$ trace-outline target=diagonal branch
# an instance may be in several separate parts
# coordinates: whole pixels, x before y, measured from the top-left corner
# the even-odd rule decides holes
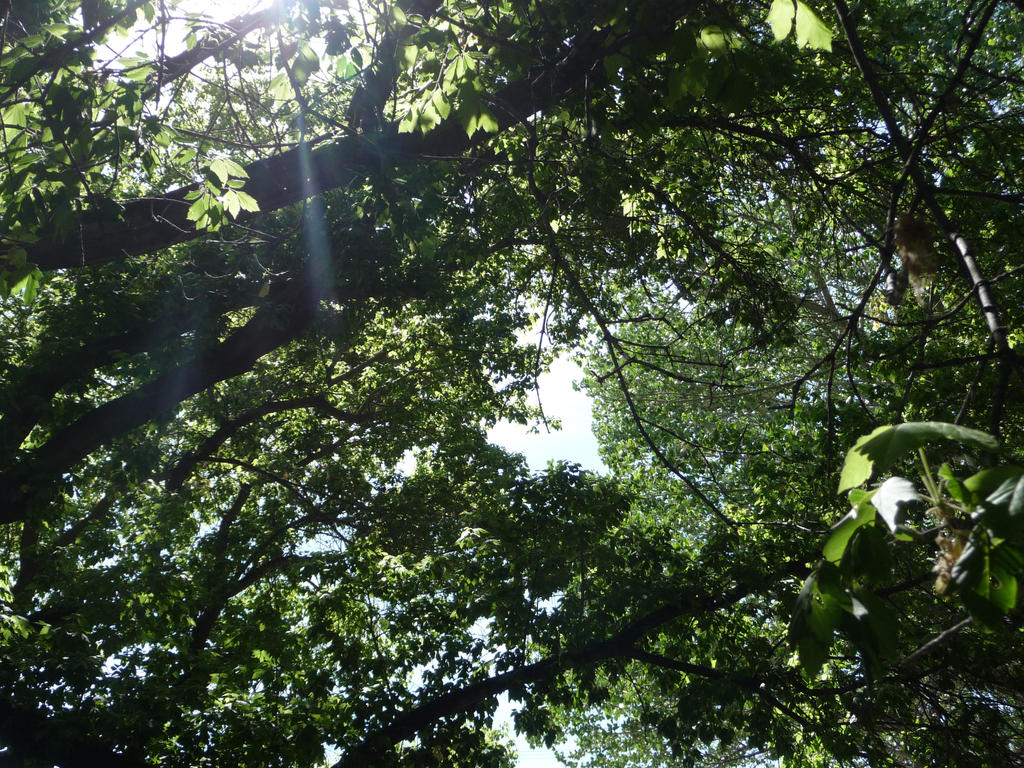
[[[442,694],[399,716],[389,725],[367,736],[332,767],[352,768],[383,763],[386,753],[396,744],[415,737],[417,733],[433,723],[456,714],[514,687],[551,680],[566,671],[583,668],[615,659],[630,659],[635,655],[635,643],[649,633],[669,622],[684,616],[712,612],[734,604],[749,594],[753,588],[749,585],[741,584],[716,597],[709,595],[662,607],[638,619],[607,639],[593,642],[575,651],[571,651],[508,671]]]
[[[236,417],[225,421],[194,450],[182,457],[177,464],[166,473],[165,484],[167,490],[174,491],[180,489],[186,477],[196,465],[212,456],[216,449],[246,426],[267,415],[299,409],[312,409],[337,420],[349,423],[360,423],[364,419],[343,411],[330,404],[325,397],[317,395],[268,402],[244,412]]]
[[[0,462],[9,462],[30,431],[52,413],[52,398],[64,387],[91,374],[99,369],[161,345],[174,343],[181,344],[184,337],[198,334],[201,328],[212,324],[213,314],[223,315],[255,304],[289,300],[295,279],[286,274],[282,279],[270,280],[268,293],[261,301],[252,289],[229,296],[213,310],[212,303],[203,303],[201,310],[189,305],[187,298],[179,305],[159,314],[152,320],[132,317],[124,330],[110,335],[96,334],[79,345],[70,345],[57,349],[49,344],[7,375],[25,396],[19,398],[4,412],[4,428],[0,436]]]
[[[263,356],[290,341],[311,324],[315,315],[315,308],[300,295],[288,305],[262,307],[247,324],[201,355],[166,372],[134,391],[98,406],[52,437],[42,446],[0,476],[0,498],[6,498],[7,503],[0,515],[0,522],[10,522],[24,518],[26,503],[36,494],[45,492],[50,480],[67,472],[79,461],[115,437],[139,426],[213,384],[246,372]]]
[[[195,47],[190,48],[175,56],[167,58],[156,63],[157,72],[150,76],[150,82],[141,95],[142,100],[148,100],[154,97],[163,86],[188,74],[194,68],[207,59],[219,55],[237,43],[254,30],[273,25],[276,20],[273,8],[234,18],[222,24],[225,29],[204,38]]]
[[[937,200],[932,183],[917,161],[915,149],[903,133],[886,93],[878,79],[862,45],[857,29],[845,0],[834,0],[837,15],[854,59],[904,165],[923,197],[929,210],[944,232],[961,271],[969,281],[976,296],[991,336],[1000,353],[1011,359],[1016,357],[1009,344],[1006,329],[1001,323],[999,310],[988,281],[981,272],[968,242],[954,226]],[[981,23],[986,23],[992,17],[986,14]],[[978,29],[977,38],[981,38],[982,30]],[[920,143],[925,137],[919,136]]]
[[[425,136],[398,133],[395,124],[368,135],[346,136],[312,151],[303,146],[245,166],[249,178],[243,190],[258,201],[260,212],[241,214],[237,220],[240,224],[330,190],[350,184],[353,180],[412,159],[458,158],[491,139],[482,128],[469,137],[454,114]],[[87,212],[70,228],[75,234],[73,248],[66,237],[53,234],[45,235],[36,243],[26,244],[27,260],[45,270],[64,269],[114,262],[157,251],[203,235],[186,216],[191,203],[187,196],[200,187],[196,184],[183,187],[159,197],[137,199],[124,203],[119,219],[113,220],[95,211]],[[501,133],[580,89],[588,73],[606,57],[619,50],[631,40],[630,34],[616,35],[606,29],[595,29],[575,40],[539,73],[534,72],[498,91],[490,100]],[[698,0],[672,7],[672,17],[680,17],[700,4]]]

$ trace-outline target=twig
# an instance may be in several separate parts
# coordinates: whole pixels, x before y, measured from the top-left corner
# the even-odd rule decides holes
[[[974,620],[969,616],[952,626],[948,628],[935,637],[925,643],[900,662],[899,666],[907,666],[915,661],[919,658],[940,646],[946,642],[963,629],[970,625]]]

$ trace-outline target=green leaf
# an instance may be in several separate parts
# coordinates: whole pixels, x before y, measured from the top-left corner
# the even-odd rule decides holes
[[[795,603],[788,632],[791,645],[797,649],[801,666],[805,675],[812,677],[816,675],[824,662],[827,650],[831,642],[831,636],[822,641],[819,632],[821,626],[820,622],[815,623],[815,627],[812,631],[812,616],[820,593],[817,587],[817,572],[814,572],[806,579]]]
[[[861,485],[871,477],[873,464],[867,455],[856,449],[865,438],[861,438],[855,446],[848,452],[841,472],[839,486],[839,493]]]
[[[840,521],[833,526],[823,548],[823,553],[827,561],[838,563],[841,559],[851,538],[856,530],[862,526],[872,522],[875,517],[875,509],[866,499],[862,499],[860,503],[856,504]]]
[[[399,47],[397,54],[397,59],[400,66],[408,72],[412,70],[416,62],[419,50],[418,46],[409,44]]]
[[[983,590],[988,578],[989,563],[987,538],[983,536],[972,535],[951,570],[951,579],[958,589],[972,589],[980,585]]]
[[[883,482],[872,497],[872,503],[891,531],[895,531],[897,527],[902,521],[902,508],[908,504],[918,501],[922,498],[912,483],[905,478],[893,476]]]
[[[790,33],[793,25],[796,8],[794,0],[773,0],[767,16],[767,21],[771,26],[772,32],[776,41],[784,40]]]
[[[1007,481],[1015,481],[1024,474],[1024,468],[1016,465],[1006,465],[983,470],[964,480],[963,485],[971,493],[976,504],[978,499],[987,497]]]
[[[905,424],[883,426],[860,438],[848,453],[841,473],[839,491],[841,493],[864,483],[877,471],[883,471],[892,465],[906,454],[932,442],[940,440],[948,440],[969,444],[987,451],[998,450],[998,442],[988,434],[956,425],[940,422],[910,422]]]
[[[2,121],[5,125],[9,126],[26,127],[26,118],[27,104],[18,102],[14,104],[2,111]]]
[[[312,73],[318,71],[320,67],[320,63],[319,58],[315,51],[309,46],[308,42],[303,41],[299,44],[296,56],[291,66],[292,70],[292,74],[299,85],[304,85],[308,80]]]
[[[233,190],[228,190],[220,199],[225,211],[226,211],[231,218],[235,218],[241,209],[241,206],[237,196],[237,192]]]
[[[989,598],[992,603],[1004,613],[1008,613],[1016,607],[1018,594],[1018,580],[1015,574],[1008,570],[999,567],[993,566],[991,573],[992,583]]]
[[[222,161],[228,172],[231,177],[243,179],[248,178],[248,174],[244,167],[235,161],[229,158],[223,158]]]
[[[839,626],[845,612],[850,610],[850,596],[843,588],[839,581],[839,572],[832,563],[822,562],[805,581],[794,607],[788,635],[791,645],[797,649],[802,669],[807,676],[812,677],[816,675],[824,661],[835,631]]]
[[[405,116],[399,123],[398,128],[398,134],[404,134],[411,133],[416,130],[418,124],[420,107],[417,105],[410,107]]]
[[[477,117],[477,125],[487,133],[497,133],[499,130],[499,125],[497,120],[493,114],[487,110],[482,110]]]
[[[797,0],[796,6],[796,38],[798,47],[809,47],[813,49],[832,51],[832,32],[821,20],[814,11],[801,0]]]
[[[37,291],[43,276],[42,272],[38,268],[30,267],[24,267],[17,271],[13,279],[8,279],[8,291],[9,295],[19,295],[25,304],[31,304],[37,296]]]
[[[987,631],[994,631],[998,629],[1004,615],[1002,610],[987,597],[970,590],[962,594],[961,598],[963,603],[970,613],[971,617],[978,626]]]
[[[889,577],[892,564],[892,558],[886,534],[880,526],[870,525],[859,528],[854,534],[849,545],[844,553],[840,567],[845,576],[867,583],[878,583]]]
[[[485,106],[479,96],[479,89],[483,87],[477,79],[471,84],[466,83],[460,91],[461,101],[457,112],[458,118],[466,133],[471,138],[479,129],[489,133],[496,133],[499,129],[498,122]]]
[[[136,82],[143,82],[154,72],[154,66],[150,64],[138,64],[126,70],[124,76],[130,80]]]
[[[7,261],[7,267],[20,268],[26,267],[27,255],[27,251],[22,247],[13,247],[5,254],[0,255],[0,259]]]
[[[1024,509],[1024,477],[1010,477],[986,498],[979,502],[973,514],[974,519],[989,528],[992,535],[1001,538],[1017,538],[1022,532],[1022,526],[1024,519],[1021,514]]]
[[[735,33],[724,29],[720,26],[712,25],[703,28],[700,33],[700,42],[710,51],[718,53],[738,48],[741,46],[741,40]]]
[[[871,675],[877,675],[881,670],[882,664],[896,657],[898,646],[898,631],[899,623],[897,614],[872,592],[862,590],[851,598],[850,621],[845,622],[846,633],[860,653]]]
[[[1010,518],[1015,520],[1021,517],[1024,512],[1024,476],[1016,484],[1008,506],[1008,513]]]
[[[801,668],[805,676],[812,679],[817,675],[827,657],[827,652],[830,645],[817,640],[813,635],[807,634],[797,639],[796,644]]]
[[[1005,541],[993,548],[991,556],[995,566],[1010,573],[1019,574],[1024,572],[1024,557],[1017,549]]]
[[[281,72],[271,80],[267,87],[267,91],[272,98],[281,101],[290,99],[293,95],[290,81],[286,72]]]
[[[451,104],[446,100],[442,91],[437,89],[431,96],[430,102],[436,110],[441,119],[447,119],[451,110]]]
[[[957,478],[951,475],[951,471],[946,477],[946,491],[954,500],[962,504],[968,503],[970,495],[963,483]],[[947,469],[949,465],[944,465]]]
[[[900,541],[912,542],[919,540],[920,533],[917,529],[903,524],[899,524],[894,532],[894,538]]]
[[[236,195],[241,209],[250,212],[256,212],[260,211],[258,202],[256,199],[247,193],[241,190],[237,190]]]
[[[230,176],[230,171],[227,160],[223,158],[217,158],[212,161],[209,166],[209,170],[217,176],[221,184],[224,184]]]
[[[70,25],[63,23],[55,23],[46,25],[41,28],[42,32],[47,33],[59,39],[63,40],[67,34],[75,28]]]
[[[211,195],[206,194],[201,194],[190,207],[186,216],[187,220],[197,222],[206,215],[208,209],[212,201]]]
[[[442,118],[432,100],[430,100],[423,104],[421,109],[418,113],[416,119],[416,127],[423,135],[432,130],[441,123]]]

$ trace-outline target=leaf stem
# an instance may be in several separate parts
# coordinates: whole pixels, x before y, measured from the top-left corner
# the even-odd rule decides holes
[[[922,478],[924,483],[932,505],[937,505],[941,502],[938,486],[932,474],[923,448],[918,448],[918,453],[924,472]]]

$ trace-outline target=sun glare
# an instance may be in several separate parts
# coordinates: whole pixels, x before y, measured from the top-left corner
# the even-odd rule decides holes
[[[242,16],[262,10],[272,4],[269,0],[216,0],[212,2],[201,0],[187,0],[178,6],[179,12],[197,13],[214,21],[223,22]]]

